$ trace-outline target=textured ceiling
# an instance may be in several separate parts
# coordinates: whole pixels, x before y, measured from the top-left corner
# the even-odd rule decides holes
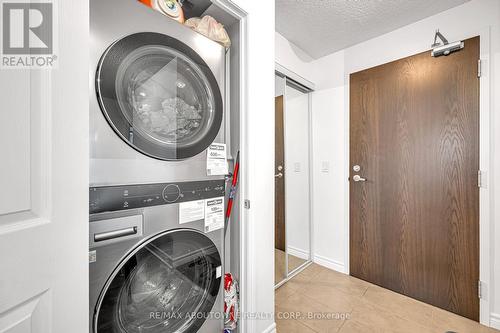
[[[314,58],[318,58],[396,29],[437,13],[464,3],[471,0],[276,0],[276,30],[287,39],[301,48]]]

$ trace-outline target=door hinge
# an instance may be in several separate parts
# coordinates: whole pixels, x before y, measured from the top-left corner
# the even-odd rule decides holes
[[[478,298],[481,299],[483,298],[483,284],[481,280],[479,280],[478,283]]]
[[[244,202],[244,208],[246,209],[250,209],[250,201],[249,199],[245,199]]]
[[[487,180],[487,172],[485,171],[478,170],[478,187],[481,188],[486,188]]]
[[[482,62],[480,58],[478,61],[478,78],[480,78],[482,74]]]

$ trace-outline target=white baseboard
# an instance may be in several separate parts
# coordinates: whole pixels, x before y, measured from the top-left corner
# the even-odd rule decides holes
[[[305,260],[309,260],[309,252],[305,250],[291,246],[288,246],[288,254]]]
[[[490,325],[491,327],[496,329],[500,329],[500,314],[492,313],[490,315]]]
[[[263,331],[261,332],[264,333],[276,333],[276,323],[272,323],[270,326]]]
[[[335,260],[319,255],[315,254],[314,256],[314,260],[313,261],[317,264],[336,271],[346,274],[345,266],[344,263]]]

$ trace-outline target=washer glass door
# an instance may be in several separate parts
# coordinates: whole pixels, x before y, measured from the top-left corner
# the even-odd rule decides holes
[[[221,282],[221,261],[218,250],[211,240],[197,231],[185,230],[178,230],[164,233],[140,245],[126,257],[108,280],[97,304],[94,322],[95,333],[133,333],[196,332],[210,315],[222,315],[210,311],[222,311],[222,309],[212,309],[217,297]]]
[[[211,144],[219,132],[223,116],[222,97],[216,80],[211,70],[201,57],[187,45],[174,38],[158,33],[138,33],[125,37],[111,45],[102,57],[97,71],[96,86],[100,106],[107,120],[118,135],[131,146],[142,153],[163,160],[183,159],[199,154]]]

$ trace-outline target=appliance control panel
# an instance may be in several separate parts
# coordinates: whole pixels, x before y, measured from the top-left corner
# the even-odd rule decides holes
[[[225,194],[225,181],[223,180],[213,180],[190,182],[164,183],[114,186],[90,187],[89,192],[89,214],[139,208],[205,199],[224,196]]]

